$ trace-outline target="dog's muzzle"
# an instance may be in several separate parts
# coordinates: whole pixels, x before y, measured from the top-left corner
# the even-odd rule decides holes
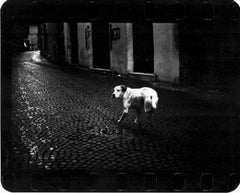
[[[114,93],[113,95],[112,93],[111,98],[116,98]]]

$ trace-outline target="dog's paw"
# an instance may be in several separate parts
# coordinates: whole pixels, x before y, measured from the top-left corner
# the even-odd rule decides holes
[[[121,119],[117,120],[117,123],[120,123],[121,121]]]

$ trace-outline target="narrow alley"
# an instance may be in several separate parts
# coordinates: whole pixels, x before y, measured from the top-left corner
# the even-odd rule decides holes
[[[20,139],[14,145],[14,160],[11,164],[18,162],[17,166],[26,169],[56,170],[61,169],[79,169],[94,170],[101,169],[149,171],[153,170],[166,171],[196,171],[200,170],[213,171],[227,170],[231,168],[231,162],[230,155],[231,151],[229,141],[231,136],[228,111],[223,107],[205,102],[182,93],[157,89],[159,97],[159,104],[153,124],[147,123],[145,115],[140,118],[141,126],[133,124],[134,116],[133,110],[122,123],[118,124],[117,120],[122,113],[122,102],[111,98],[111,92],[115,85],[124,84],[130,87],[152,86],[149,83],[108,74],[77,70],[66,70],[38,64],[40,60],[38,52],[34,52],[25,52],[15,57],[13,61],[12,84],[12,120],[14,133],[16,132]]]

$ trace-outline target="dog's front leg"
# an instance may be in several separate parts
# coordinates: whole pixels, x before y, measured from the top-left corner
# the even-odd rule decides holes
[[[138,110],[136,110],[136,117],[134,121],[135,125],[136,124],[140,123],[138,122],[140,115],[140,111]]]
[[[128,108],[125,108],[121,116],[117,122],[120,123],[124,118],[128,112]]]

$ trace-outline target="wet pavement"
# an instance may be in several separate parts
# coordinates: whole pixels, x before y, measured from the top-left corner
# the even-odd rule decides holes
[[[232,144],[235,139],[236,124],[231,117],[231,112],[222,104],[212,103],[198,99],[186,94],[157,89],[159,97],[159,104],[152,124],[147,123],[146,115],[142,115],[140,119],[141,125],[134,124],[134,114],[132,110],[124,121],[118,125],[117,121],[122,111],[122,105],[121,101],[110,98],[112,90],[115,85],[124,84],[130,87],[136,87],[149,86],[150,84],[142,81],[125,78],[106,73],[96,73],[87,71],[75,70],[71,68],[56,68],[45,61],[41,61],[46,65],[40,65],[39,52],[25,52],[15,57],[13,61],[12,74],[12,131],[19,139],[12,144],[13,152],[10,158],[9,167],[27,169],[54,170],[64,169],[91,170],[103,169],[145,171],[216,171],[220,172],[232,171],[234,167],[233,156],[234,149]]]

